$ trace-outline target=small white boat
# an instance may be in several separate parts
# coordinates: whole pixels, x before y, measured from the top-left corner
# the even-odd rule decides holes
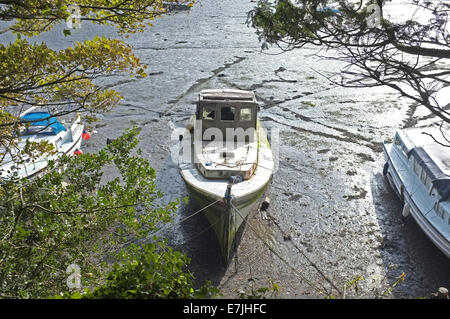
[[[261,197],[267,188],[271,180],[274,168],[274,160],[266,132],[262,127],[257,117],[258,104],[254,93],[250,91],[234,90],[202,90],[199,95],[196,114],[192,118],[184,136],[179,138],[185,143],[184,149],[188,148],[188,156],[184,155],[179,163],[180,172],[193,198],[204,211],[206,217],[217,235],[224,264],[228,262],[232,246],[236,233],[249,213],[257,206]]]
[[[417,223],[431,240],[446,256],[450,259],[450,147],[444,145],[450,145],[449,140],[450,135],[436,128],[419,129],[398,130],[395,135],[393,143],[384,143],[383,148],[386,162],[383,173],[389,183],[403,203],[403,216],[412,215]]]
[[[189,5],[188,1],[180,0],[176,2],[165,1],[164,0],[162,4],[164,9],[165,8],[168,12],[177,11],[183,11],[190,10],[192,6],[190,5]]]
[[[80,121],[80,116],[76,115],[75,119],[72,123],[68,123],[67,127],[57,119],[47,112],[36,112],[30,110],[21,114],[20,119],[24,124],[24,128],[19,137],[16,145],[9,148],[4,147],[0,148],[1,159],[0,164],[0,178],[8,178],[14,175],[19,179],[32,177],[43,171],[48,165],[48,160],[55,160],[63,154],[71,156],[81,154],[80,146],[83,138],[87,139],[91,136],[83,130],[84,126]],[[40,155],[31,157],[20,153],[28,142],[40,143],[45,141],[54,146],[54,152],[51,154]]]

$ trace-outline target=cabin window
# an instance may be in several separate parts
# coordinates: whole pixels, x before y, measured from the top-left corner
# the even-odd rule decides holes
[[[426,180],[427,176],[426,171],[424,168],[421,173],[421,174],[420,178],[423,184],[426,185]]]
[[[428,190],[428,193],[431,193],[432,187],[432,182],[431,178],[427,175],[425,182],[426,189]]]
[[[224,121],[234,121],[235,119],[235,107],[231,107],[227,106],[228,107],[222,107],[221,110],[221,120]]]
[[[419,178],[420,176],[421,171],[421,167],[417,160],[413,158],[413,167],[414,171]]]
[[[60,146],[62,142],[62,138],[60,138],[62,137],[58,138],[55,144],[58,146],[56,147],[60,147]]]
[[[403,153],[407,156],[409,150],[408,149],[403,143],[402,145],[402,149]]]
[[[210,106],[205,106],[204,108],[203,106],[203,111],[202,118],[208,120],[214,120],[215,118],[215,108]]]
[[[250,108],[242,108],[240,111],[240,121],[251,121],[252,117],[252,113]]]
[[[20,132],[20,136],[35,135],[35,134],[46,133],[51,133],[52,131],[51,127],[47,126],[30,126]]]
[[[441,217],[442,219],[444,216],[444,210],[442,206],[441,205],[437,205],[437,207],[436,211],[437,215]]]
[[[399,136],[397,135],[396,135],[394,140],[394,144],[398,147],[398,149],[404,153],[406,156],[408,151],[407,149],[403,142],[401,140]]]
[[[395,135],[394,142],[394,144],[398,146],[400,149],[402,144],[401,141],[398,135]]]

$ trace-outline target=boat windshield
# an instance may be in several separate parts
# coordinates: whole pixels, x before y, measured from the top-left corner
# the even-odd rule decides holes
[[[235,119],[235,107],[227,106],[221,108],[221,120],[224,121],[234,121]]]
[[[208,120],[214,120],[215,118],[215,108],[210,106],[206,106],[204,107],[203,108],[203,114],[202,118]]]
[[[20,136],[24,136],[42,134],[51,134],[53,135],[54,133],[51,127],[47,126],[31,126],[29,127],[24,129],[20,131]]]
[[[407,147],[402,140],[398,134],[396,134],[394,139],[394,143],[398,148],[399,150],[403,152],[406,157],[409,151]]]

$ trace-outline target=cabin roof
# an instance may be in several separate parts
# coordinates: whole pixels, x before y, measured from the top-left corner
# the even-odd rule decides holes
[[[200,92],[199,97],[199,101],[209,100],[207,101],[214,100],[222,101],[225,100],[237,101],[250,102],[257,102],[254,92],[250,91],[241,90],[223,89],[210,89],[208,90],[204,90]]]
[[[426,172],[431,179],[434,186],[441,196],[443,200],[450,198],[450,147],[445,146],[444,140],[440,141],[443,137],[443,133],[438,130],[428,129],[416,129],[412,130],[408,130],[406,134],[415,147],[409,152],[408,157],[413,156],[419,164]],[[449,143],[447,140],[447,146]]]
[[[438,144],[429,144],[422,147],[425,151],[431,158],[437,167],[441,170],[442,174],[446,175],[449,179],[450,177],[450,148],[448,147],[444,147]]]
[[[442,200],[447,200],[450,196],[450,154],[448,153],[442,152],[442,146],[437,144],[433,145],[427,145],[423,147],[418,147],[414,148],[409,152],[409,156],[413,156],[417,161],[421,167],[425,170],[427,175],[431,178],[433,185],[441,196]]]
[[[441,146],[443,151],[448,152],[450,148],[443,145],[450,145],[450,133],[444,130],[440,131],[439,128],[431,126],[433,127],[415,128],[407,129],[401,131],[407,138],[412,147],[417,147],[421,146],[437,144],[437,145],[442,144]]]
[[[435,145],[425,145],[427,146],[413,148],[408,155],[414,157],[420,165],[426,169],[429,176],[433,179],[450,179],[450,157],[448,154],[444,153]]]

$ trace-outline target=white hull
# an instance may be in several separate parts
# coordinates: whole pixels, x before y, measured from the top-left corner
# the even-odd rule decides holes
[[[48,161],[57,159],[64,154],[70,156],[74,155],[75,151],[80,148],[82,140],[82,136],[84,125],[77,121],[72,124],[70,128],[55,135],[31,136],[25,138],[37,143],[46,141],[55,147],[56,153],[39,157],[34,159],[29,159],[24,162],[26,163],[19,164],[15,163],[9,154],[3,159],[3,163],[0,167],[0,178],[7,178],[15,174],[19,179],[32,177],[43,171],[48,165]],[[26,144],[23,140],[18,146],[19,150]]]
[[[406,156],[404,150],[408,153],[417,146],[406,141],[403,152],[396,144],[384,144],[383,148],[386,161],[386,165],[383,173],[390,185],[404,204],[403,211],[404,216],[410,213],[414,219],[424,232],[437,247],[450,259],[450,202],[448,199],[440,200],[439,195],[434,188],[433,184],[427,180],[426,173],[421,169],[419,170],[418,165],[411,156]],[[416,165],[416,173],[413,166]],[[418,177],[417,171],[421,173]]]

